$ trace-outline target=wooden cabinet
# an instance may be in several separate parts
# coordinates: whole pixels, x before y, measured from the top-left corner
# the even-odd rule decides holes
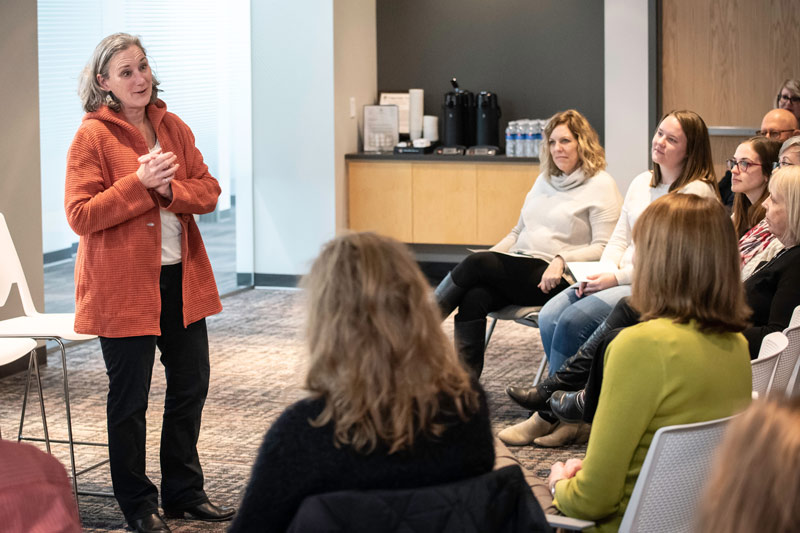
[[[506,161],[498,162],[446,161],[412,161],[392,160],[370,161],[348,160],[349,213],[349,228],[355,231],[374,231],[409,243],[493,245],[505,236],[516,223],[525,197],[539,173],[538,163]]]

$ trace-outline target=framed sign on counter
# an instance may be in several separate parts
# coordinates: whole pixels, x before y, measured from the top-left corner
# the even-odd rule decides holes
[[[410,97],[409,92],[381,92],[379,98],[379,105],[395,105],[398,107],[399,115],[398,130],[400,134],[409,134],[409,117]]]
[[[399,119],[398,106],[394,105],[365,105],[363,109],[364,117],[363,123],[364,125],[364,151],[392,151],[399,140],[398,123]]]

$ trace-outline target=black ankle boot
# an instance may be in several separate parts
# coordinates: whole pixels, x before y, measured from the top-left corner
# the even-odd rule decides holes
[[[553,414],[563,422],[571,423],[575,423],[583,421],[585,398],[585,389],[573,392],[557,391],[552,394],[549,401],[550,408]]]
[[[452,278],[450,271],[436,288],[434,294],[437,304],[441,310],[443,319],[447,318],[459,304],[466,290],[456,285]]]
[[[530,388],[526,387],[508,386],[506,390],[507,395],[519,405],[531,411],[541,411],[547,409],[547,401],[551,393],[546,386],[547,379],[538,385]]]
[[[555,374],[544,379],[534,387],[527,387],[507,386],[506,392],[510,398],[524,408],[534,411],[540,411],[549,409],[547,402],[553,393],[560,390],[572,391],[582,389],[586,384],[591,364],[591,359],[581,347],[577,353],[565,362],[564,366]]]
[[[466,367],[472,371],[476,378],[480,378],[484,362],[485,342],[486,318],[467,321],[454,320],[454,332],[455,346]]]

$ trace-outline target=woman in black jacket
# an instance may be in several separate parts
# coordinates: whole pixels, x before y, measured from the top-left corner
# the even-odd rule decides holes
[[[265,435],[241,505],[230,531],[285,531],[305,496],[335,491],[416,488],[462,480],[491,471],[495,458],[485,393],[460,363],[453,347],[441,329],[441,319],[425,279],[404,244],[370,233],[344,235],[327,243],[304,282],[308,304],[307,340],[311,360],[305,383],[311,395],[287,408]]]

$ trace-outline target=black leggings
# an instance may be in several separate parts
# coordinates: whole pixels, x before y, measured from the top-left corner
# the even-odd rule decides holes
[[[568,287],[569,283],[562,278],[559,284],[546,294],[538,288],[542,275],[548,266],[547,262],[541,259],[487,251],[474,253],[466,258],[454,268],[451,274],[454,284],[467,290],[459,303],[459,312],[454,319],[461,322],[485,318],[487,314],[508,305],[533,306],[541,306],[558,293]]]

